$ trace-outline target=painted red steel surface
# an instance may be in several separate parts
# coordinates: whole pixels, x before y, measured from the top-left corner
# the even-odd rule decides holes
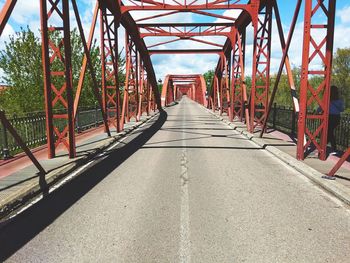
[[[100,25],[101,47],[102,82],[101,84],[103,104],[103,109],[107,114],[108,124],[114,126],[118,133],[122,128],[120,121],[120,112],[121,108],[118,72],[118,30],[120,19],[118,16],[114,15],[105,7],[101,5],[100,10]]]
[[[234,27],[232,42],[233,42],[232,57],[232,70],[231,93],[231,100],[230,111],[231,113],[230,118],[231,122],[236,116],[242,122],[244,117],[247,123],[247,127],[250,127],[250,123],[247,95],[245,80],[244,65],[244,40],[245,36]]]
[[[129,122],[132,117],[138,122],[139,112],[138,114],[139,106],[139,75],[139,67],[138,54],[135,43],[134,43],[129,34],[126,34],[126,45],[125,43],[126,50],[126,77],[124,91],[124,98],[122,113],[122,123],[125,121]]]
[[[335,176],[336,173],[348,158],[350,155],[350,146],[347,150],[338,161],[336,164],[331,170],[328,174],[328,176]]]
[[[47,133],[49,152],[49,158],[55,157],[55,150],[58,145],[63,144],[66,146],[70,158],[74,158],[76,154],[75,149],[74,123],[73,112],[73,98],[72,79],[71,56],[70,30],[69,19],[69,0],[63,0],[54,2],[41,0],[41,22],[44,76],[45,98],[47,129]],[[52,39],[53,34],[58,34],[58,42]],[[55,16],[55,20],[51,19]],[[57,67],[53,68],[54,64]]]
[[[304,30],[301,80],[300,95],[300,110],[298,120],[298,138],[297,159],[305,159],[305,152],[312,143],[319,152],[319,159],[326,160],[327,133],[329,110],[330,84],[332,61],[334,35],[335,1],[328,1],[328,5],[326,5],[327,1],[319,1],[305,0]],[[322,78],[322,82],[317,86],[313,86],[308,79],[313,76],[318,76]],[[313,131],[308,127],[307,122],[312,119],[320,120],[317,127]],[[323,18],[324,23],[320,24],[316,24],[315,20],[321,17]],[[321,111],[319,114],[314,113],[317,108]],[[322,36],[319,41],[320,34]]]
[[[267,114],[268,99],[268,95],[270,84],[270,59],[271,43],[272,9],[270,2],[262,9],[258,11],[255,18],[253,19],[254,35],[254,41],[252,79],[252,86],[250,100],[250,124],[249,131],[254,132],[255,127],[262,125]]]
[[[166,106],[170,104],[175,101],[180,100],[183,95],[187,96],[191,99],[207,107],[207,92],[206,83],[203,75],[196,74],[194,75],[167,75],[164,81],[161,98],[162,103],[162,107]]]
[[[175,1],[136,0],[127,2],[108,0],[100,0],[96,6],[86,49],[90,51],[96,24],[98,9],[100,10],[100,22],[102,73],[102,82],[96,94],[97,98],[102,95],[103,112],[107,113],[109,125],[114,126],[118,131],[123,128],[123,124],[133,118],[137,120],[144,114],[173,102],[185,94],[200,103],[214,110],[220,110],[221,114],[227,114],[231,120],[236,118],[246,122],[248,128],[252,133],[257,127],[263,130],[273,100],[269,100],[271,42],[273,14],[274,9],[283,55],[281,65],[285,64],[289,78],[295,111],[299,111],[297,157],[302,160],[309,146],[314,145],[318,151],[320,159],[325,159],[326,155],[330,78],[331,74],[335,10],[335,1],[327,0],[304,0],[304,34],[302,62],[302,76],[300,92],[300,112],[292,74],[276,1],[272,0],[230,1],[224,0],[220,1],[210,0],[204,2],[190,1],[183,3]],[[75,157],[75,146],[74,123],[88,63],[88,57],[85,53],[74,103],[71,66],[69,13],[71,0],[40,0],[45,98],[49,156],[54,158],[56,147],[62,144],[67,148],[70,157]],[[163,54],[218,54],[218,61],[211,87],[207,90],[203,76],[199,75],[169,75],[164,79],[161,97],[157,87],[157,82],[150,56]],[[215,18],[227,19],[228,23],[147,23],[153,19],[168,16],[182,12]],[[245,51],[246,27],[253,24],[254,38],[252,65],[252,86],[248,95],[245,83]],[[119,83],[118,74],[118,25],[124,26],[126,33],[125,50],[126,54],[125,83]],[[160,49],[156,47],[180,41],[194,41],[213,47],[205,49],[182,50]],[[1,13],[1,33],[16,2],[7,0]],[[229,9],[243,10],[236,19],[215,11]],[[147,46],[144,39],[148,37],[173,37],[173,40],[159,41]],[[148,11],[150,15],[135,21],[128,11]],[[318,87],[312,87],[308,79],[316,75],[322,77],[323,81]],[[223,36],[227,41],[222,45],[206,38],[212,36]],[[309,130],[307,123],[309,119],[317,119],[319,124],[315,130]],[[58,34],[61,40],[56,43],[51,39],[52,33]],[[323,19],[324,24],[316,24],[314,20],[316,16]],[[310,113],[311,108],[321,108],[320,114]],[[160,10],[165,12],[156,14],[152,12]],[[320,41],[315,37],[323,34]],[[53,20],[52,15],[59,18]]]

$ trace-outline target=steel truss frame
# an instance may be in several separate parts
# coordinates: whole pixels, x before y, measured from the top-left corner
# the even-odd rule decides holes
[[[332,61],[334,34],[335,10],[335,1],[320,0],[316,2],[309,0],[305,0],[304,35],[303,46],[302,65],[300,95],[300,110],[298,118],[298,130],[297,159],[304,159],[308,147],[313,145],[318,151],[320,160],[326,160],[327,133],[330,97],[330,82],[332,66]],[[320,76],[324,80],[317,86],[313,86],[309,80],[309,76]],[[320,122],[314,130],[307,126],[307,122],[312,119],[316,119]],[[327,21],[326,24],[318,24],[314,21],[320,17],[324,18]],[[317,114],[309,112],[315,107],[320,109],[321,113]],[[322,35],[322,38],[318,41],[317,36]]]
[[[272,6],[270,1],[261,9],[256,9],[257,13],[253,18],[254,36],[254,43],[253,58],[252,62],[253,66],[252,73],[252,85],[250,99],[250,122],[249,131],[254,132],[255,127],[263,125],[263,123],[267,116],[268,100],[268,96],[270,84],[270,58],[271,48],[272,14]]]
[[[219,82],[220,102],[220,114],[221,116],[224,112],[225,113],[231,118],[232,114],[230,110],[230,74],[231,76],[230,67],[230,63],[231,65],[230,57],[228,60],[226,57],[222,52],[221,56],[220,65],[220,74],[221,75],[217,76]]]
[[[124,90],[123,106],[122,111],[122,124],[126,121],[130,121],[131,118],[135,118],[136,121],[138,121],[139,113],[139,88],[140,84],[139,82],[140,78],[139,71],[139,58],[137,48],[130,35],[126,32],[125,42],[126,52],[126,78]]]
[[[118,31],[120,20],[120,16],[112,14],[104,5],[100,5],[100,27],[101,49],[102,81],[101,85],[103,102],[103,109],[107,114],[108,124],[114,126],[119,133],[123,127],[120,118],[121,105],[120,100],[120,89],[118,73],[119,69],[118,60]]]
[[[163,107],[168,105],[173,102],[180,99],[182,95],[186,93],[188,97],[197,102],[207,107],[207,101],[206,97],[207,93],[206,84],[203,75],[196,74],[194,75],[167,75],[163,84],[161,100],[163,104],[162,105]]]
[[[147,77],[147,73],[145,69],[142,61],[140,55],[138,56],[139,66],[139,84],[140,82],[139,89],[139,103],[138,114],[137,119],[141,120],[140,119],[144,112],[148,115],[149,115],[151,108],[151,104],[150,97],[151,87],[148,81]]]
[[[64,0],[50,1],[40,0],[41,8],[42,50],[44,77],[45,100],[48,144],[49,158],[55,157],[55,150],[62,143],[68,150],[70,159],[76,157],[75,146],[73,107],[73,95],[71,63],[70,23],[69,22],[69,0]],[[60,40],[55,43],[53,37],[57,33]],[[51,18],[56,15],[55,21]],[[59,21],[59,25],[54,23]]]
[[[92,77],[95,94],[102,107],[103,117],[108,110],[108,124],[105,120],[105,130],[109,134],[109,125],[113,125],[119,130],[123,128],[123,123],[131,118],[139,119],[142,114],[165,104],[160,98],[150,56],[156,54],[219,54],[219,60],[207,103],[210,108],[228,112],[232,121],[236,117],[247,122],[248,128],[252,133],[259,126],[264,133],[267,119],[278,85],[275,85],[270,103],[268,97],[271,43],[272,8],[274,9],[283,52],[281,67],[285,64],[289,78],[295,111],[299,110],[295,89],[288,58],[288,46],[293,34],[292,31],[286,44],[284,40],[276,0],[255,0],[247,1],[209,0],[204,4],[198,4],[196,0],[183,4],[173,1],[168,3],[152,0],[140,0],[130,1],[124,4],[120,1],[106,0],[97,0],[101,11],[100,18],[102,27],[101,42],[103,63],[102,100],[99,93],[98,86],[89,55],[96,23],[98,10],[95,10],[93,22],[87,43],[82,33],[85,54],[74,104],[73,97],[70,45],[69,3],[72,2],[78,20],[78,12],[74,0],[40,0],[43,63],[49,158],[55,157],[57,146],[63,145],[67,148],[70,157],[75,157],[74,123],[84,78],[88,67]],[[335,0],[296,0],[300,3],[304,1],[305,7],[302,76],[300,95],[300,108],[298,119],[298,134],[297,159],[303,159],[310,145],[318,150],[320,159],[325,159],[326,154],[329,96],[334,32]],[[232,22],[213,25],[209,23],[185,24],[174,23],[160,24],[135,24],[139,22],[171,15],[182,12],[190,12],[201,15],[227,19]],[[221,48],[220,49],[192,50],[148,50],[143,38],[153,36],[175,37],[175,40],[154,44],[150,48],[175,41],[186,40],[195,41]],[[253,77],[252,90],[249,101],[246,97],[244,78],[245,65],[244,35],[245,29],[251,22],[254,28]],[[118,78],[118,64],[116,58],[119,54],[117,42],[119,24],[123,25],[127,33],[126,53],[127,53],[126,79],[121,115],[118,111],[121,105]],[[6,0],[0,16],[0,32],[1,34],[16,3],[15,0]],[[134,21],[128,11],[138,11],[166,10],[161,14],[153,15]],[[178,97],[180,88],[184,89],[183,84],[167,77],[163,84],[175,89],[173,96]],[[207,11],[238,9],[242,11],[237,19]],[[205,36],[223,36],[227,38],[224,46],[198,38]],[[315,75],[321,76],[324,80],[318,87],[312,87],[308,79]],[[319,123],[315,130],[310,130],[307,124],[309,119],[317,119]],[[189,90],[196,91],[201,80],[197,78],[186,85],[193,87]],[[312,107],[320,107],[321,114],[311,114],[308,110]],[[316,16],[325,18],[327,22],[321,25],[314,22]],[[53,34],[60,35],[60,41],[53,42]],[[319,42],[315,36],[325,34]],[[315,68],[316,61],[320,62],[321,67]],[[197,93],[191,91],[196,99]],[[53,14],[59,18],[53,20]],[[82,25],[78,28],[82,32]]]
[[[247,126],[250,127],[249,121],[250,121],[247,95],[247,91],[245,82],[244,61],[245,37],[245,31],[241,32],[238,31],[237,28],[233,28],[232,37],[232,61],[231,100],[232,101],[230,110],[231,114],[230,117],[230,121],[233,121],[236,116],[242,122],[244,117],[247,122]]]

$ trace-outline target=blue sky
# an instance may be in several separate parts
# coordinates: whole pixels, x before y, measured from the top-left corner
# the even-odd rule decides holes
[[[151,58],[158,78],[164,78],[166,74],[183,73],[203,73],[208,70],[214,68],[218,59],[217,55],[174,55],[170,56],[158,55]],[[18,0],[17,5],[6,28],[0,41],[0,49],[4,48],[4,41],[8,40],[8,35],[18,31],[20,27],[24,27],[28,26],[39,35],[40,20],[39,19],[39,0],[30,1],[26,0]],[[335,49],[339,47],[350,47],[350,0],[337,0],[337,7],[335,36]],[[299,66],[301,62],[301,52],[303,16],[303,10],[301,10],[297,26],[293,43],[290,52],[290,58],[293,66]],[[206,18],[206,17],[189,13],[181,13],[158,20],[164,22],[217,22],[217,18]],[[285,32],[287,34],[294,11],[296,0],[278,0],[279,7]],[[92,17],[92,11],[96,0],[77,0],[84,25],[86,34],[88,33]],[[189,41],[184,41],[158,47],[163,49],[190,48],[199,48],[208,46]],[[279,44],[274,36],[272,43],[272,71],[276,71],[278,67],[281,54]],[[251,66],[249,64],[252,51],[252,46],[247,45],[247,58],[246,72],[249,76]],[[139,18],[145,16],[145,11],[131,13],[134,18]],[[124,34],[123,29],[120,29],[120,41],[119,45],[123,47],[124,39]],[[145,43],[150,44],[157,43],[160,39],[148,38]],[[217,14],[232,14],[232,11],[216,11]],[[218,43],[223,43],[225,39],[212,38],[212,40]],[[2,7],[5,1],[0,0],[0,7]],[[275,36],[276,34],[276,25],[273,24]],[[325,19],[320,17],[318,22],[322,22]],[[251,27],[247,32],[251,33]],[[74,27],[74,20],[71,21]],[[242,0],[243,4],[247,0]],[[253,39],[251,35],[250,41]]]

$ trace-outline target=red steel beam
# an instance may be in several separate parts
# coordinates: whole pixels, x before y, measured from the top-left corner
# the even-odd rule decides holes
[[[233,18],[228,16],[220,15],[208,12],[197,10],[193,10],[193,8],[190,12],[201,15],[208,17],[214,17],[219,19],[223,19],[231,21],[235,21],[236,19],[237,18]]]
[[[110,136],[111,136],[108,125],[106,111],[104,111],[103,107],[102,98],[101,98],[99,93],[98,86],[99,85],[96,76],[95,69],[94,69],[90,54],[91,45],[92,39],[89,39],[90,41],[89,45],[86,41],[84,32],[77,5],[75,0],[71,0],[72,2],[74,12],[82,42],[84,50],[85,56],[84,54],[83,69],[81,70],[84,70],[84,63],[86,59],[86,63],[89,67],[89,70],[92,81],[93,87],[92,89],[102,111],[103,121],[105,126],[105,130],[109,137]],[[95,14],[97,18],[97,16],[98,6],[96,4]],[[81,80],[83,80],[85,73],[86,69],[86,65],[83,77],[82,75],[80,79]],[[78,92],[80,87],[79,97],[80,97],[81,87],[78,86],[77,92]],[[76,111],[72,111],[74,112],[74,120],[76,116]],[[79,99],[79,98],[78,98],[77,103],[78,105]],[[96,19],[94,23],[92,24],[96,24]],[[91,35],[94,33],[90,31]]]
[[[75,136],[74,132],[75,128],[74,122],[73,103],[72,74],[71,59],[70,27],[69,20],[69,0],[58,0],[55,2],[49,1],[49,12],[46,0],[41,0],[41,21],[42,43],[42,55],[44,74],[45,99],[48,146],[49,159],[55,157],[55,152],[57,147],[62,143],[68,149],[70,159],[76,157]],[[56,43],[50,39],[49,32],[57,32],[62,39]],[[53,109],[60,110],[60,114],[54,114]],[[49,22],[51,24],[56,22],[58,26],[48,26]],[[60,128],[63,122],[64,129]],[[55,20],[51,19],[54,15]],[[55,69],[53,66],[55,63]]]
[[[179,49],[177,50],[149,50],[149,54],[151,55],[162,54],[218,54],[222,53],[222,50],[220,49]]]
[[[230,27],[235,25],[235,24],[230,22],[228,23],[139,23],[136,25],[140,28],[159,27],[215,27],[213,26],[219,27],[217,26],[224,27]]]
[[[289,63],[288,57],[288,53],[292,38],[297,20],[298,18],[302,0],[298,0],[291,25],[290,31],[288,37],[286,44],[284,40],[283,32],[281,32],[281,26],[279,26],[280,30],[280,37],[283,54],[275,82],[268,108],[267,112],[267,116],[264,121],[260,135],[261,138],[267,126],[268,119],[273,103],[278,87],[279,82],[282,74],[283,69],[283,65],[285,65],[289,74],[289,79],[291,90],[294,108],[296,112],[299,112],[299,105],[296,97],[296,93],[292,74]],[[278,10],[276,6],[275,10]],[[276,1],[275,4],[276,5]]]
[[[7,0],[4,5],[1,11],[0,16],[0,36],[1,36],[9,18],[12,12],[14,7],[15,7],[17,0]]]
[[[268,2],[264,9],[256,13],[255,22],[253,23],[254,29],[254,42],[252,80],[252,86],[250,100],[250,124],[249,131],[252,133],[257,126],[262,126],[267,115],[268,101],[270,82],[270,63],[271,45],[272,23],[272,7],[271,2]]]
[[[320,0],[316,2],[310,0],[305,0],[304,34],[301,78],[300,91],[300,110],[298,118],[298,132],[297,155],[297,159],[304,159],[306,150],[311,144],[315,146],[319,154],[319,159],[326,160],[327,132],[329,113],[330,93],[330,82],[332,70],[332,62],[334,33],[335,11],[335,1],[328,1],[328,6],[325,6],[325,0]],[[322,83],[316,86],[312,85],[308,79],[313,76],[318,76],[323,79]],[[306,124],[309,119],[319,120],[316,127],[311,127]],[[318,108],[323,112],[319,114],[310,113],[315,107]],[[324,17],[325,24],[319,24],[319,17]],[[321,35],[321,41],[317,40]],[[318,62],[321,61],[322,65]]]
[[[30,159],[40,172],[42,174],[46,174],[46,172],[45,170],[38,161],[30,150],[26,145],[18,134],[15,129],[7,119],[5,115],[4,111],[0,110],[0,120],[3,125],[11,134],[17,143],[22,149]]]
[[[233,42],[232,63],[231,100],[231,122],[237,116],[242,122],[244,115],[247,127],[250,127],[250,123],[248,103],[247,94],[247,90],[245,82],[244,52],[244,34],[240,33],[237,29],[234,29],[233,36]]]
[[[143,0],[139,5],[129,5],[121,6],[121,11],[123,14],[130,11],[138,11],[136,10],[143,11],[154,11],[161,10],[178,11],[182,11],[187,10],[185,11],[200,10],[218,10],[237,9],[246,10],[248,5],[244,4],[231,4],[228,0],[226,4],[217,4],[214,2],[209,2],[205,4],[191,5],[183,5],[161,4],[161,3],[154,1],[147,1],[155,4],[153,5],[142,5]]]
[[[85,53],[83,60],[82,68],[80,74],[79,80],[74,101],[74,117],[76,116],[78,108],[82,90],[87,68],[87,56]],[[98,2],[96,2],[92,21],[89,33],[88,41],[87,44],[88,50],[90,53],[91,48],[97,20],[98,12]]]
[[[157,106],[159,110],[161,107],[160,95],[157,87],[157,81],[154,70],[149,53],[145,44],[143,40],[140,36],[139,31],[135,22],[129,13],[125,13],[122,17],[120,22],[126,30],[130,35],[137,48],[137,49],[141,56],[145,68],[147,72],[147,77],[153,92],[154,98],[154,105],[158,105]],[[99,0],[99,2],[103,2],[110,11],[115,15],[121,15],[119,2],[112,0]]]
[[[151,16],[142,18],[135,20],[135,22],[138,22],[152,19],[162,17],[167,16],[181,12],[179,11],[171,11],[173,12],[169,12],[161,14]]]
[[[119,51],[118,50],[118,29],[120,21],[120,16],[108,13],[108,9],[103,6],[100,6],[100,27],[101,49],[102,83],[103,111],[107,113],[108,124],[114,126],[118,132],[124,127],[120,120],[120,100],[119,79],[118,75],[119,71],[118,58]]]
[[[180,37],[203,36],[222,36],[229,37],[230,29],[232,27],[232,23],[223,24],[207,23],[198,24],[194,23],[195,24],[174,24],[173,26],[166,24],[161,24],[153,25],[149,24],[145,25],[146,24],[140,26],[139,28],[141,38],[152,36],[176,36]]]
[[[143,113],[146,113],[148,116],[150,111],[149,108],[150,108],[149,101],[150,86],[147,79],[147,73],[144,68],[143,63],[139,54],[138,58],[139,72],[139,92],[138,90],[139,96],[139,105],[137,119],[140,120]]]
[[[139,112],[138,114],[139,104],[139,58],[137,49],[135,44],[132,40],[129,34],[126,32],[125,42],[126,56],[126,77],[124,91],[122,114],[122,124],[125,120],[129,122],[133,117],[138,121]]]
[[[340,168],[350,155],[350,146],[345,153],[343,155],[338,161],[336,164],[331,170],[328,174],[328,176],[332,176],[331,177],[335,176],[335,174]]]

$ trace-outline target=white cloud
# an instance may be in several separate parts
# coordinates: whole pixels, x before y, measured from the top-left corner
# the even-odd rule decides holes
[[[349,23],[350,21],[350,6],[345,6],[343,9],[339,10],[337,10],[337,16],[339,16],[343,24],[344,23]]]
[[[239,18],[237,17],[241,14],[242,10],[236,9],[232,9],[230,10],[226,10],[222,15],[226,17],[235,18]],[[233,21],[221,18],[217,18],[215,22],[217,23],[226,22],[231,22]]]

